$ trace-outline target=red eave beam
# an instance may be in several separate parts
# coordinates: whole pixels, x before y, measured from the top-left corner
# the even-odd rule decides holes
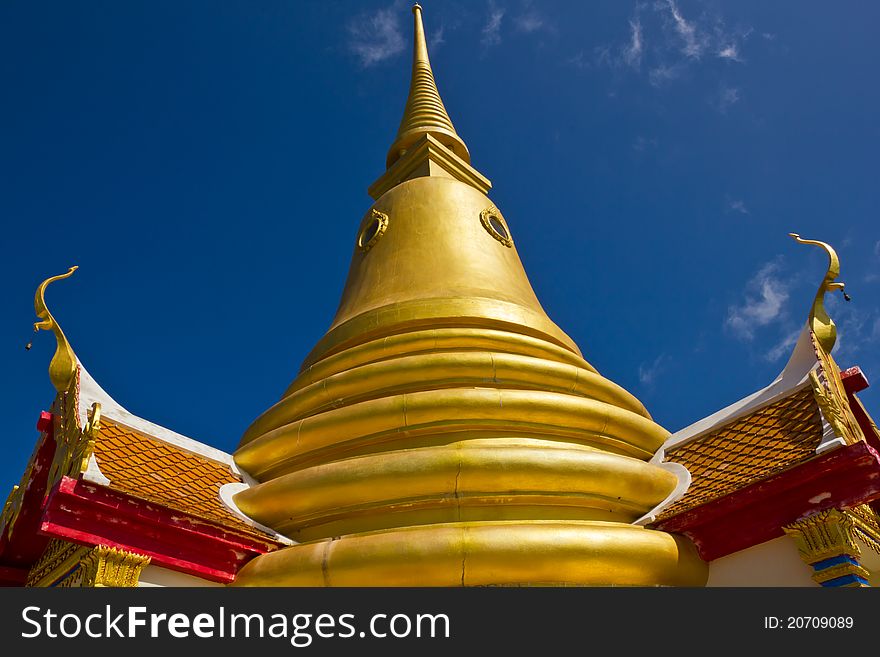
[[[264,541],[225,530],[199,518],[138,499],[102,486],[64,477],[51,492],[44,512],[40,531],[46,535],[86,545],[106,545],[149,556],[153,564],[213,581],[227,583],[232,581],[240,568],[253,557],[274,550],[277,544],[268,539]]]
[[[0,539],[0,581],[7,581],[2,574],[2,569],[27,570],[39,559],[45,549],[49,539],[38,533],[43,503],[45,499],[48,476],[55,452],[55,441],[53,433],[53,414],[42,411],[37,423],[37,429],[40,433],[33,457],[34,466],[30,478],[25,484],[20,511],[10,534],[4,532]],[[12,575],[13,581],[18,575]]]
[[[683,534],[691,538],[704,561],[710,561],[783,535],[782,527],[815,512],[831,508],[850,508],[880,498],[880,454],[864,441],[830,451],[802,464],[707,503],[654,523],[654,527],[663,531]]]

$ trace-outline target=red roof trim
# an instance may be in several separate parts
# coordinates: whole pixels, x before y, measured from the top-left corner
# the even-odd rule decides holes
[[[880,454],[864,441],[833,450],[783,472],[740,489],[730,494],[655,523],[653,527],[664,531],[684,534],[693,540],[702,558],[710,561],[783,535],[782,527],[815,512],[831,508],[849,508],[880,498]]]
[[[55,445],[52,413],[42,411],[36,426],[41,435],[37,442],[33,459],[34,465],[23,496],[21,509],[10,535],[4,531],[0,539],[0,568],[24,569],[25,573],[40,558],[50,539],[38,534],[39,524],[46,491],[49,471],[54,457]],[[0,581],[8,581],[1,577]]]
[[[51,492],[44,512],[40,531],[46,535],[87,545],[106,545],[149,556],[153,564],[213,581],[227,583],[232,581],[240,568],[253,557],[270,551],[278,545],[268,538],[264,541],[231,532],[191,515],[182,513],[93,484],[64,477]]]

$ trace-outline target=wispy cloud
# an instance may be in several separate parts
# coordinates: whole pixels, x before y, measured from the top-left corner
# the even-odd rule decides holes
[[[875,243],[874,248],[874,252],[875,256],[880,257],[880,240],[879,240]]]
[[[591,63],[583,51],[580,51],[564,62],[567,64],[575,67],[581,69],[586,69],[591,67]]]
[[[429,45],[432,49],[437,47],[444,43],[445,43],[445,25],[441,24],[437,30],[428,38]]]
[[[666,368],[671,359],[667,354],[661,354],[650,363],[642,363],[638,369],[639,382],[646,386],[650,386],[655,382],[657,378]]]
[[[722,59],[726,59],[734,61],[741,62],[742,60],[739,55],[739,50],[736,44],[732,43],[723,47],[718,51],[717,56]]]
[[[699,33],[695,24],[686,20],[680,11],[674,0],[667,0],[667,4],[674,26],[675,31],[681,39],[681,51],[686,57],[698,59],[701,57],[707,45],[707,41],[704,35]]]
[[[482,46],[486,48],[500,44],[502,40],[501,35],[501,30],[502,20],[505,13],[505,9],[497,6],[495,3],[490,1],[489,6],[489,12],[487,20],[482,29]]]
[[[799,328],[786,335],[764,354],[764,359],[770,362],[775,362],[790,354],[802,330],[803,329]]]
[[[722,85],[717,96],[715,104],[721,114],[726,114],[729,109],[741,99],[739,88]]]
[[[623,53],[623,59],[626,64],[637,69],[640,65],[644,47],[643,43],[642,28],[640,20],[637,16],[635,19],[630,21],[630,41]]]
[[[649,80],[651,85],[657,87],[661,86],[665,83],[673,80],[679,77],[683,71],[683,67],[679,64],[670,65],[668,64],[661,64],[649,70]]]
[[[362,66],[367,67],[372,66],[388,59],[400,53],[405,49],[406,41],[403,35],[400,22],[401,12],[395,7],[389,7],[370,13],[364,13],[357,16],[347,27],[350,35],[349,46],[351,50],[358,58]]]
[[[632,145],[633,150],[640,153],[652,148],[657,148],[658,144],[658,140],[655,136],[650,138],[643,136],[637,136]]]
[[[654,0],[651,4],[638,0],[629,21],[626,41],[598,46],[594,51],[595,65],[616,68],[627,66],[638,71],[644,64],[649,84],[659,87],[681,77],[689,68],[714,59],[740,63],[745,62],[742,53],[745,42],[754,31],[752,27],[733,29],[729,28],[721,16],[705,9],[699,15],[687,16],[676,0]]]
[[[728,197],[726,199],[726,210],[729,212],[735,212],[748,215],[749,211],[742,199],[735,199]]]
[[[789,297],[789,285],[780,278],[780,264],[777,259],[762,267],[747,284],[744,301],[740,304],[729,306],[725,326],[736,338],[743,340],[753,340],[756,328],[765,326],[782,317],[785,303]]]
[[[541,29],[545,26],[545,20],[538,14],[535,11],[531,10],[513,20],[518,30],[527,34],[535,32]]]

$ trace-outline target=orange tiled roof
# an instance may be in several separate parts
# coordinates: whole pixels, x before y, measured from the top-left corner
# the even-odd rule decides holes
[[[683,445],[666,453],[665,461],[683,464],[692,474],[692,484],[685,496],[663,511],[660,518],[666,518],[715,499],[809,459],[814,455],[822,434],[822,428],[819,410],[811,389],[807,387],[788,397]]]
[[[94,454],[100,470],[110,481],[109,488],[186,513],[193,515],[231,530],[264,539],[268,537],[265,533],[252,527],[231,513],[219,499],[219,489],[227,483],[240,482],[240,477],[227,465],[187,451],[179,447],[151,437],[141,432],[116,423],[105,417],[101,421],[98,437],[95,444]]]

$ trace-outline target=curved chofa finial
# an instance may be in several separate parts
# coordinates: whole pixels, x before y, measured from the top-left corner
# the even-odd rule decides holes
[[[59,393],[67,391],[76,371],[77,362],[75,355],[66,337],[46,305],[44,296],[47,286],[52,282],[70,277],[78,267],[73,265],[66,273],[48,278],[39,285],[36,292],[34,304],[36,314],[42,321],[34,323],[34,330],[50,330],[54,333],[57,343],[56,350],[49,367],[49,376],[54,386]]]
[[[808,322],[811,329],[821,347],[830,355],[836,341],[836,327],[824,307],[824,293],[839,290],[843,290],[846,285],[842,282],[834,282],[840,272],[839,258],[833,247],[823,241],[804,239],[794,232],[788,234],[799,243],[818,246],[825,250],[829,258],[829,265],[824,278],[818,290],[812,306]]]
[[[463,141],[456,132],[439,94],[430,64],[422,19],[420,5],[415,4],[412,9],[414,16],[414,40],[412,74],[409,94],[396,138],[389,150],[386,163],[389,168],[423,135],[430,134],[469,165],[470,155]]]

